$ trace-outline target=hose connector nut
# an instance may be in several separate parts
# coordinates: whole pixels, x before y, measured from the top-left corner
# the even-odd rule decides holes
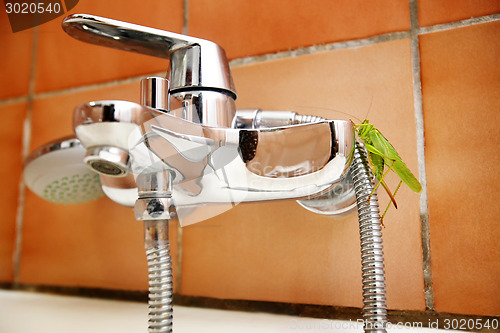
[[[141,198],[137,199],[134,208],[135,218],[138,220],[161,220],[170,219],[175,216],[175,210],[172,198],[152,198]]]

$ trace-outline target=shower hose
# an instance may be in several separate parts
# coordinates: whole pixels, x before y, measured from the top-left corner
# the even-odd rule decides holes
[[[149,310],[148,333],[157,333],[172,332],[173,320],[173,287],[172,264],[169,245],[168,234],[168,220],[160,220],[144,221],[145,230],[147,235],[154,235],[155,237],[146,238],[145,246],[148,265],[149,279]]]
[[[374,187],[372,182],[373,176],[371,169],[368,163],[366,151],[362,143],[356,142],[355,146],[353,163],[351,168],[358,210],[359,225],[360,231],[363,296],[363,319],[365,332],[386,332],[387,318],[386,301],[385,278],[382,235],[382,227],[377,196],[373,191]]]

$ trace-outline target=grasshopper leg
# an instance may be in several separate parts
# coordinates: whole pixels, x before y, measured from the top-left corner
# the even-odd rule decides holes
[[[388,211],[390,207],[391,203],[390,201],[386,208],[382,216],[381,215],[381,220],[382,226],[386,227],[385,226],[383,222],[384,218]],[[402,184],[402,181],[400,181],[393,195],[396,196],[396,195],[400,188]]]
[[[370,198],[380,185],[382,185],[385,190],[390,198],[396,209],[397,209],[397,204],[395,199],[389,188],[387,186],[385,182],[384,183],[384,179],[388,173],[392,170],[394,164],[389,167],[389,168],[382,176],[370,194],[368,201],[368,203],[370,202]],[[372,171],[375,175],[375,171],[373,165],[372,167]]]

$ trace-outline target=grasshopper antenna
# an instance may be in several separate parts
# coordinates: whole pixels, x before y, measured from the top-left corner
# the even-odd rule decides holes
[[[364,119],[366,120],[371,110],[373,102],[373,93],[372,93],[369,106],[366,114],[365,115]]]
[[[321,107],[313,106],[298,106],[298,108],[309,109],[324,110],[328,111],[332,111],[340,113],[348,116],[354,118],[360,122],[362,122],[359,118],[349,113],[345,112],[332,108]]]

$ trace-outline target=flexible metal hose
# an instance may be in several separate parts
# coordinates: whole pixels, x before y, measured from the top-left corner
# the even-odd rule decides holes
[[[362,276],[363,292],[363,300],[364,304],[363,308],[364,328],[366,332],[386,332],[387,316],[386,303],[385,278],[382,235],[382,226],[379,209],[378,201],[376,193],[371,194],[374,187],[372,183],[373,175],[367,161],[367,156],[364,147],[361,143],[356,142],[352,167],[352,173],[358,209],[361,245]]]
[[[172,267],[168,237],[168,220],[157,220],[155,221],[144,221],[146,226],[151,234],[161,235],[161,238],[154,241],[146,242],[146,252],[148,264],[149,278],[149,312],[148,333],[172,332],[173,320],[173,284]]]
[[[293,122],[293,124],[302,124],[313,123],[323,121],[328,119],[319,116],[295,114],[295,118]]]
[[[384,260],[383,255],[382,227],[377,196],[375,192],[372,194],[374,187],[372,183],[373,175],[369,166],[365,149],[363,143],[355,142],[354,157],[351,169],[358,210],[361,248],[362,275],[363,293],[363,307],[364,329],[367,332],[373,332],[386,333],[387,319]],[[314,122],[325,120],[325,118],[314,116],[296,114],[294,123],[298,124]]]

